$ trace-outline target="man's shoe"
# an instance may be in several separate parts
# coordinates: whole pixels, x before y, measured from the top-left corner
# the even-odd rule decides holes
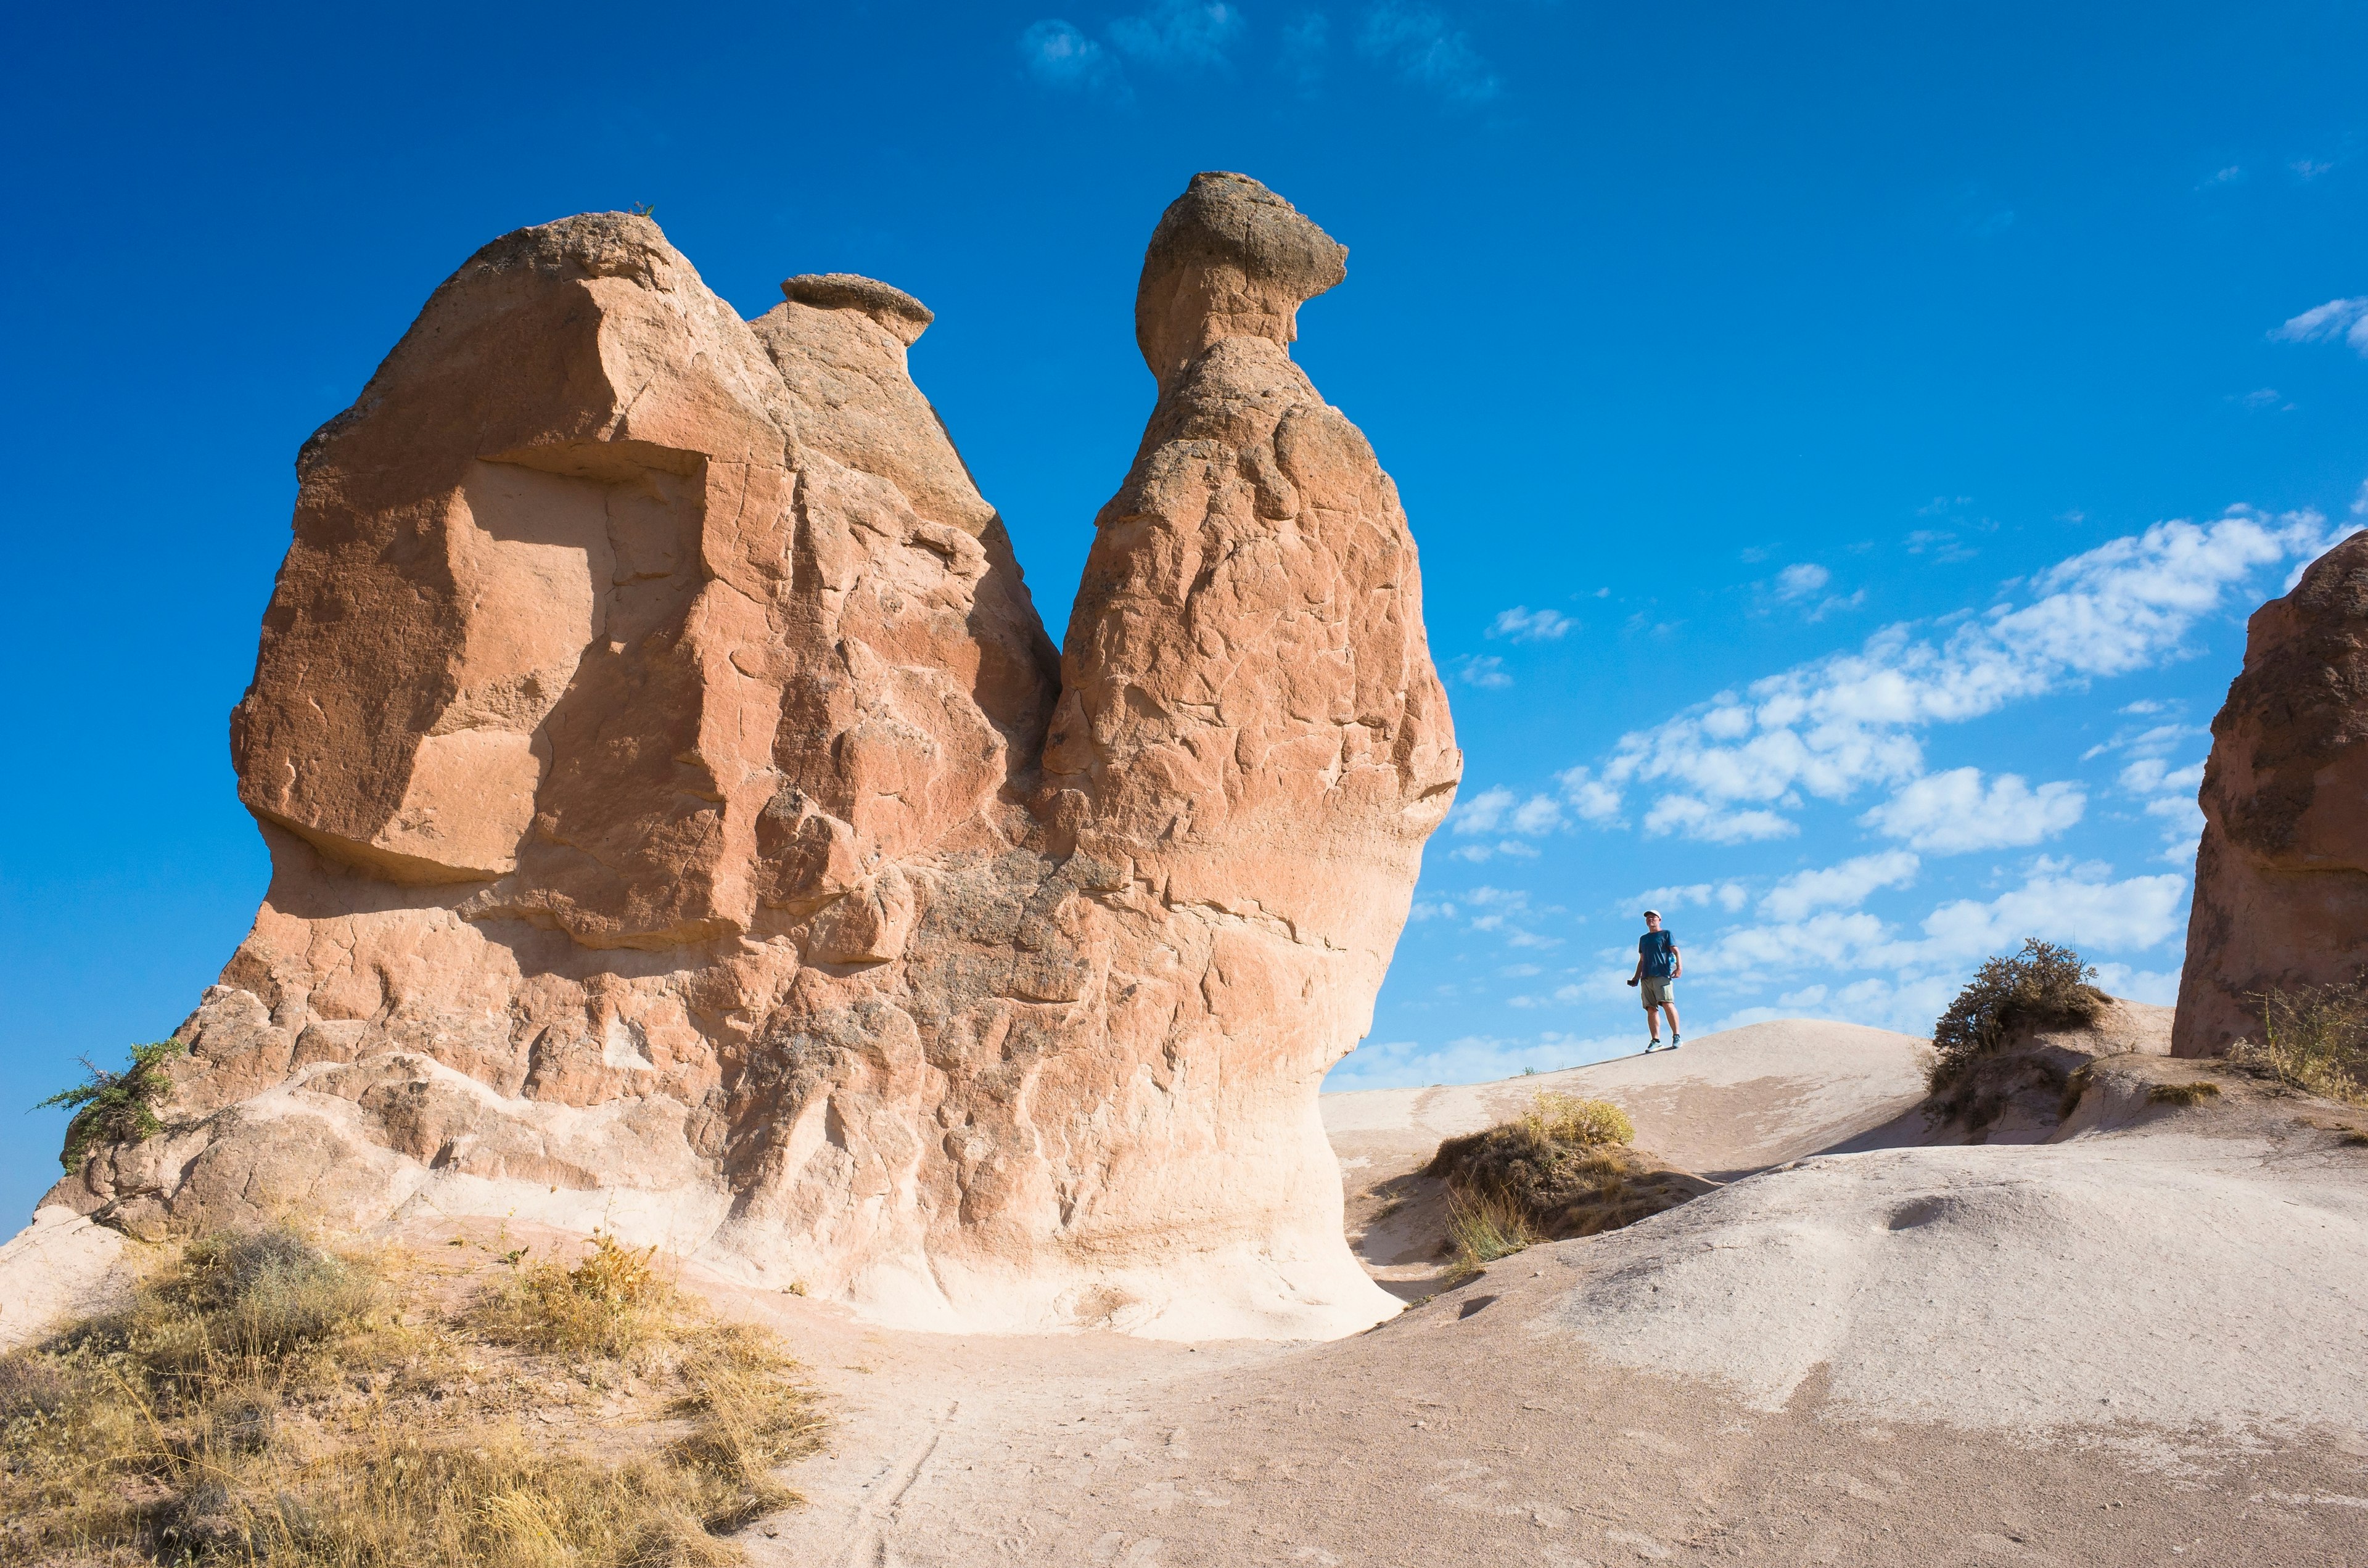
[[[1660,1048],[1660,1042],[1655,1036],[1646,1046],[1645,1053],[1649,1054]]]
[[[1669,1045],[1669,1049],[1674,1050],[1679,1048],[1679,1037],[1673,1033]]]

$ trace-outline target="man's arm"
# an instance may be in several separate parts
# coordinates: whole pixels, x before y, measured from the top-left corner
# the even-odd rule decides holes
[[[1672,971],[1670,979],[1674,980],[1682,974],[1682,960],[1680,949],[1672,938],[1668,948],[1672,962]]]

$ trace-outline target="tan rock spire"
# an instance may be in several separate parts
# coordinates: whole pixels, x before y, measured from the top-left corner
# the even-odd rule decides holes
[[[1415,551],[1389,479],[1287,357],[1297,303],[1340,278],[1340,249],[1255,181],[1203,175],[1161,223],[1137,316],[1164,390],[1135,470],[1104,515],[1058,667],[1004,533],[905,363],[930,312],[889,285],[838,273],[789,279],[782,306],[743,323],[644,218],[588,215],[505,236],[439,289],[355,405],[305,446],[294,536],[233,736],[241,790],[273,849],[274,881],[252,932],[190,1022],[167,1136],[101,1153],[56,1196],[131,1231],[189,1231],[290,1212],[354,1227],[408,1213],[508,1214],[665,1243],[752,1278],[840,1297],[884,1321],[1021,1330],[1102,1323],[1164,1335],[1338,1334],[1392,1312],[1341,1242],[1338,1170],[1315,1114],[1319,1077],[1360,1035],[1459,762],[1422,634]]]
[[[2368,978],[2368,533],[2349,539],[2309,566],[2293,591],[2257,610],[2249,621],[2245,662],[2218,716],[2199,798],[2205,818],[2173,1040],[2176,1055],[2218,1055],[2237,1038],[2260,1039],[2260,993]]]

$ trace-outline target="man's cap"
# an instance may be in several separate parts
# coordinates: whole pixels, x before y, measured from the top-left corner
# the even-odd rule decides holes
[[[1651,918],[1659,918],[1659,911],[1648,909],[1644,912],[1645,917]]]

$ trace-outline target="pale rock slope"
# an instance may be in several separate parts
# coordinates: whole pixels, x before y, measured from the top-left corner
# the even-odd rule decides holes
[[[1101,516],[1063,653],[1047,642],[1003,529],[906,368],[930,312],[890,285],[838,273],[789,279],[780,306],[743,322],[645,217],[581,215],[495,240],[439,288],[357,401],[302,449],[293,540],[266,614],[255,679],[231,725],[240,792],[269,842],[274,879],[251,932],[187,1025],[164,1137],[101,1151],[47,1201],[149,1238],[292,1216],[343,1229],[482,1214],[657,1243],[738,1279],[850,1303],[882,1323],[995,1331],[1110,1324],[1154,1336],[1338,1335],[1395,1311],[1346,1250],[1335,1167],[1315,1108],[1321,1074],[1364,1033],[1430,833],[1451,804],[1461,761],[1424,635],[1417,552],[1394,487],[1360,435],[1290,359],[1298,304],[1343,278],[1345,249],[1255,180],[1204,174],[1166,212],[1146,252],[1135,330],[1159,394],[1132,472]]]

